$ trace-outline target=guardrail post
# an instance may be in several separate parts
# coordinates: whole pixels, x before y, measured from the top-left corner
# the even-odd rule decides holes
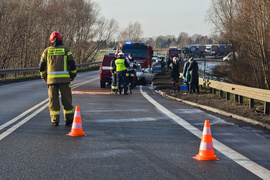
[[[239,102],[238,97],[238,95],[236,93],[234,96],[234,100],[235,102]]]
[[[213,94],[216,94],[216,89],[214,87],[213,92]]]
[[[226,100],[230,100],[230,94],[232,93],[226,92]]]
[[[264,109],[264,114],[269,114],[269,102],[265,102]]]
[[[213,88],[210,87],[210,92],[212,95],[213,91]]]
[[[243,96],[239,96],[239,103],[242,104],[243,104]]]
[[[224,91],[220,90],[220,97],[224,98],[223,97],[223,92]]]
[[[254,99],[250,98],[249,106],[250,108],[254,108]]]

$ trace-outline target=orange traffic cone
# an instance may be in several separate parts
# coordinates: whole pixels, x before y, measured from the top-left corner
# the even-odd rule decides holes
[[[192,157],[198,160],[219,160],[214,154],[213,144],[212,141],[212,137],[211,133],[210,124],[209,120],[206,120],[204,126],[201,142],[199,152],[199,154],[195,156],[197,157]]]
[[[71,136],[85,136],[87,135],[83,132],[81,118],[80,110],[79,106],[76,106],[76,108],[73,121],[72,126],[71,132],[68,134],[66,135]]]

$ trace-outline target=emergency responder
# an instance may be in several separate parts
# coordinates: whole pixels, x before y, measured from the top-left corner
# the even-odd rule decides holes
[[[70,126],[72,124],[74,112],[74,109],[72,105],[72,98],[70,81],[74,80],[76,76],[77,71],[74,59],[72,54],[68,47],[64,46],[62,42],[63,40],[62,35],[58,32],[54,31],[50,36],[50,40],[51,46],[45,49],[41,57],[40,66],[40,71],[41,77],[48,85],[49,105],[48,107],[50,111],[51,123],[52,126],[59,126],[60,116],[59,91],[61,92],[62,105],[63,107],[65,123],[66,126]]]
[[[117,58],[117,56],[119,52],[118,49],[115,54],[115,58],[111,61],[110,65],[110,69],[112,76],[111,92],[112,94],[116,94],[118,90],[117,87],[117,79],[116,70],[113,66],[113,64]]]
[[[121,85],[122,81],[124,84],[124,95],[128,95],[127,90],[127,78],[126,80],[127,67],[129,67],[129,65],[127,61],[124,57],[124,54],[122,53],[118,53],[117,58],[113,63],[112,66],[115,70],[116,68],[117,79],[117,83],[118,93],[120,96],[122,92]]]
[[[165,66],[166,64],[165,57],[161,57],[161,65],[162,75],[165,75]]]
[[[128,91],[131,95],[132,94],[132,90],[134,87],[134,79],[133,81],[135,73],[134,69],[137,68],[137,64],[135,59],[133,58],[131,52],[128,57],[127,57],[129,61],[129,67],[127,69],[127,74],[126,74],[128,82]]]

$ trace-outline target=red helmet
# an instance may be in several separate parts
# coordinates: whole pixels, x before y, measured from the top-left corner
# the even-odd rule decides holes
[[[59,32],[55,31],[50,35],[50,43],[54,42],[56,39],[61,40],[59,41],[63,41],[63,40],[62,36]]]

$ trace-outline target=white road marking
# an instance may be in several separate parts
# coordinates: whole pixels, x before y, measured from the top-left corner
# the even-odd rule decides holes
[[[270,171],[267,169],[252,161],[246,157],[227,146],[223,144],[217,140],[213,138],[213,142],[214,148],[246,169],[261,178],[265,180],[270,179]],[[170,111],[150,97],[147,93],[142,91],[142,86],[140,86],[140,91],[143,96],[156,107],[162,112],[170,118],[172,119],[184,128],[196,136],[201,139],[202,135],[202,131],[193,126],[187,122],[183,119],[179,117],[175,114]]]
[[[22,113],[18,116],[9,121],[4,124],[0,126],[0,130],[1,130],[10,125],[16,122],[16,121],[21,120],[14,125],[2,133],[0,135],[0,141],[6,137],[14,131],[34,117],[48,106],[49,97],[43,101],[31,108]],[[85,81],[72,85],[72,89],[94,81],[100,78],[98,77]],[[26,116],[24,119],[20,120],[22,117]]]

